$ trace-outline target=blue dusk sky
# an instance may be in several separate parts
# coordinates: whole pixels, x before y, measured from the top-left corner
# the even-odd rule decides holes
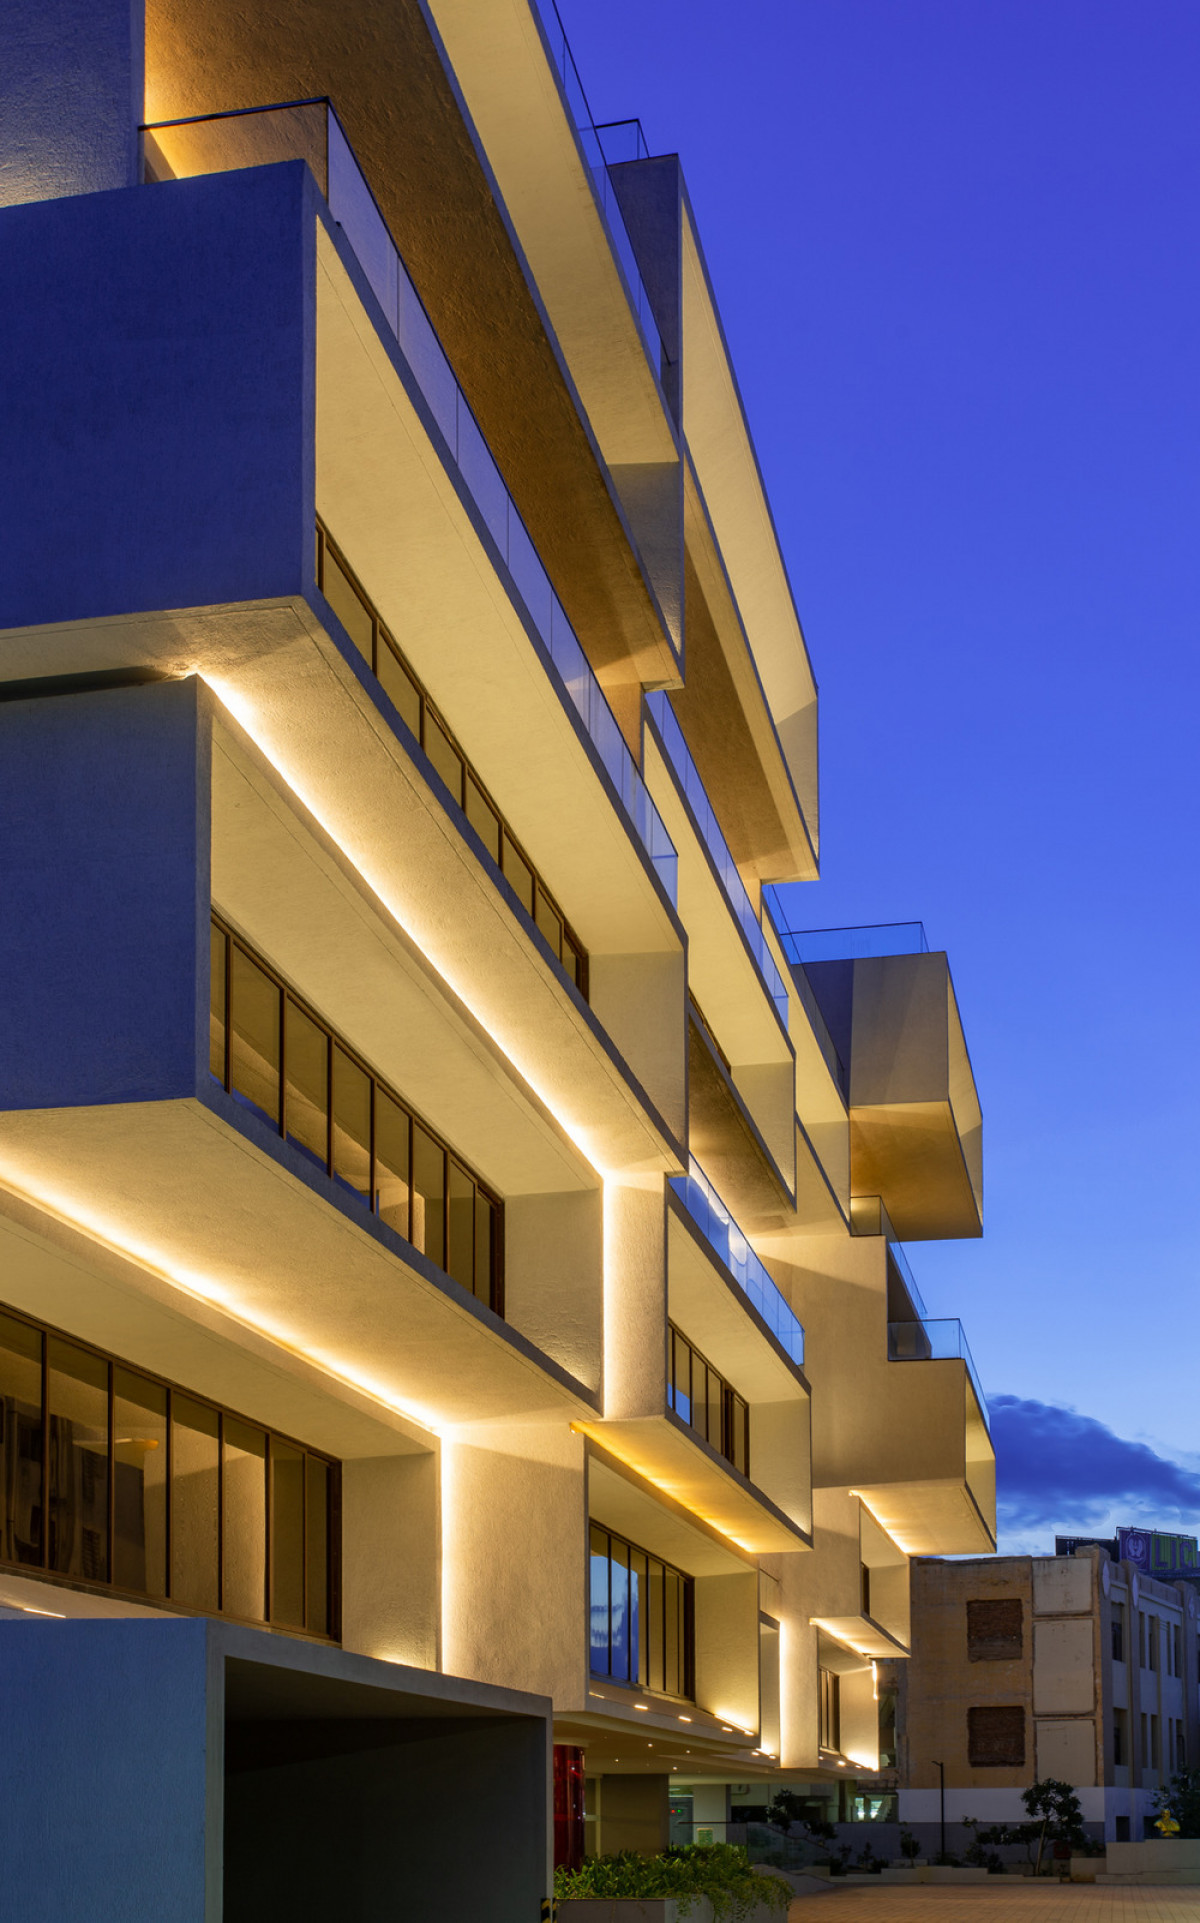
[[[1200,456],[1200,114],[1200,8],[1186,0],[614,0],[561,0],[563,19],[598,121],[640,115],[651,152],[680,152],[821,690],[822,880],[803,889],[798,925],[820,927],[923,918],[931,946],[948,951],[985,1115],[986,1231],[982,1242],[908,1247],[931,1314],[962,1316],[990,1398],[999,1458],[1002,1548],[1049,1547],[1055,1528],[1105,1534],[1120,1521],[1200,1529],[1200,1322],[1196,1314],[1200,925],[1195,874],[1200,825],[1198,460]]]

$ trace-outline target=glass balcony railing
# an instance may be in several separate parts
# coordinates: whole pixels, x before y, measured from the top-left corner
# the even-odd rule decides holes
[[[789,904],[783,890],[771,887],[768,892],[772,918],[785,953],[791,961],[799,964],[858,959],[884,958],[897,955],[929,953],[929,948],[923,925],[920,921],[833,929],[798,929],[790,926]]]
[[[887,1329],[889,1360],[897,1362],[960,1359],[966,1364],[984,1422],[990,1431],[990,1419],[987,1401],[961,1322],[953,1318],[924,1319],[889,1323]]]
[[[695,1159],[690,1157],[688,1176],[671,1178],[671,1186],[715,1253],[732,1275],[740,1289],[790,1357],[799,1366],[804,1362],[804,1330],[797,1317]]]
[[[645,697],[648,710],[734,915],[751,950],[755,963],[785,1031],[788,1026],[788,993],[773,958],[762,927],[720,827],[669,700],[663,692],[652,692]]]
[[[916,1313],[923,1321],[926,1317],[927,1311],[903,1246],[891,1238],[888,1244],[888,1255],[890,1260],[894,1262],[906,1289],[911,1304]]]
[[[639,118],[632,118],[624,121],[597,124],[595,130],[606,161],[610,166],[650,158],[649,151]]]
[[[627,151],[627,141],[609,153],[608,129],[596,127],[555,0],[533,0],[555,68],[561,81],[569,113],[577,135],[625,282],[653,373],[660,382],[665,358],[663,345],[624,219],[608,171],[609,160],[647,158],[644,139],[640,151]],[[613,123],[624,129],[631,123]]]
[[[451,457],[545,647],[563,690],[575,709],[670,900],[676,900],[676,853],[632,756],[462,390],[329,100],[316,99],[142,127],[144,178],[153,182],[302,158],[308,162],[383,311],[388,326],[442,434]]]

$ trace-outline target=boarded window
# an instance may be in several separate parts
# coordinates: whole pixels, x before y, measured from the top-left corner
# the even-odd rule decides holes
[[[1006,1766],[1023,1766],[1025,1762],[1025,1712],[1022,1705],[977,1707],[968,1709],[968,1759],[971,1767]]]
[[[1019,1659],[1022,1654],[1023,1622],[1023,1605],[1020,1599],[968,1600],[966,1604],[968,1655],[971,1662]]]

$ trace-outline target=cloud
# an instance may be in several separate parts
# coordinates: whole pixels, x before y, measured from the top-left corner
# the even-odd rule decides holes
[[[1116,1509],[1124,1522],[1160,1520],[1169,1526],[1183,1520],[1191,1533],[1200,1517],[1200,1475],[1161,1455],[1143,1443],[1125,1440],[1099,1421],[1071,1409],[1008,1395],[989,1397],[997,1466],[997,1504],[1004,1533],[1051,1526],[1062,1532],[1112,1533],[1106,1526]]]

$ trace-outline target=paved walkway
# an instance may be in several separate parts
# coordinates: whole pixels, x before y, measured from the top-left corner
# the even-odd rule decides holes
[[[1102,1887],[996,1878],[997,1886],[961,1886],[938,1889],[927,1885],[909,1890],[881,1884],[876,1890],[863,1886],[795,1900],[789,1908],[789,1923],[1200,1923],[1200,1887]]]

